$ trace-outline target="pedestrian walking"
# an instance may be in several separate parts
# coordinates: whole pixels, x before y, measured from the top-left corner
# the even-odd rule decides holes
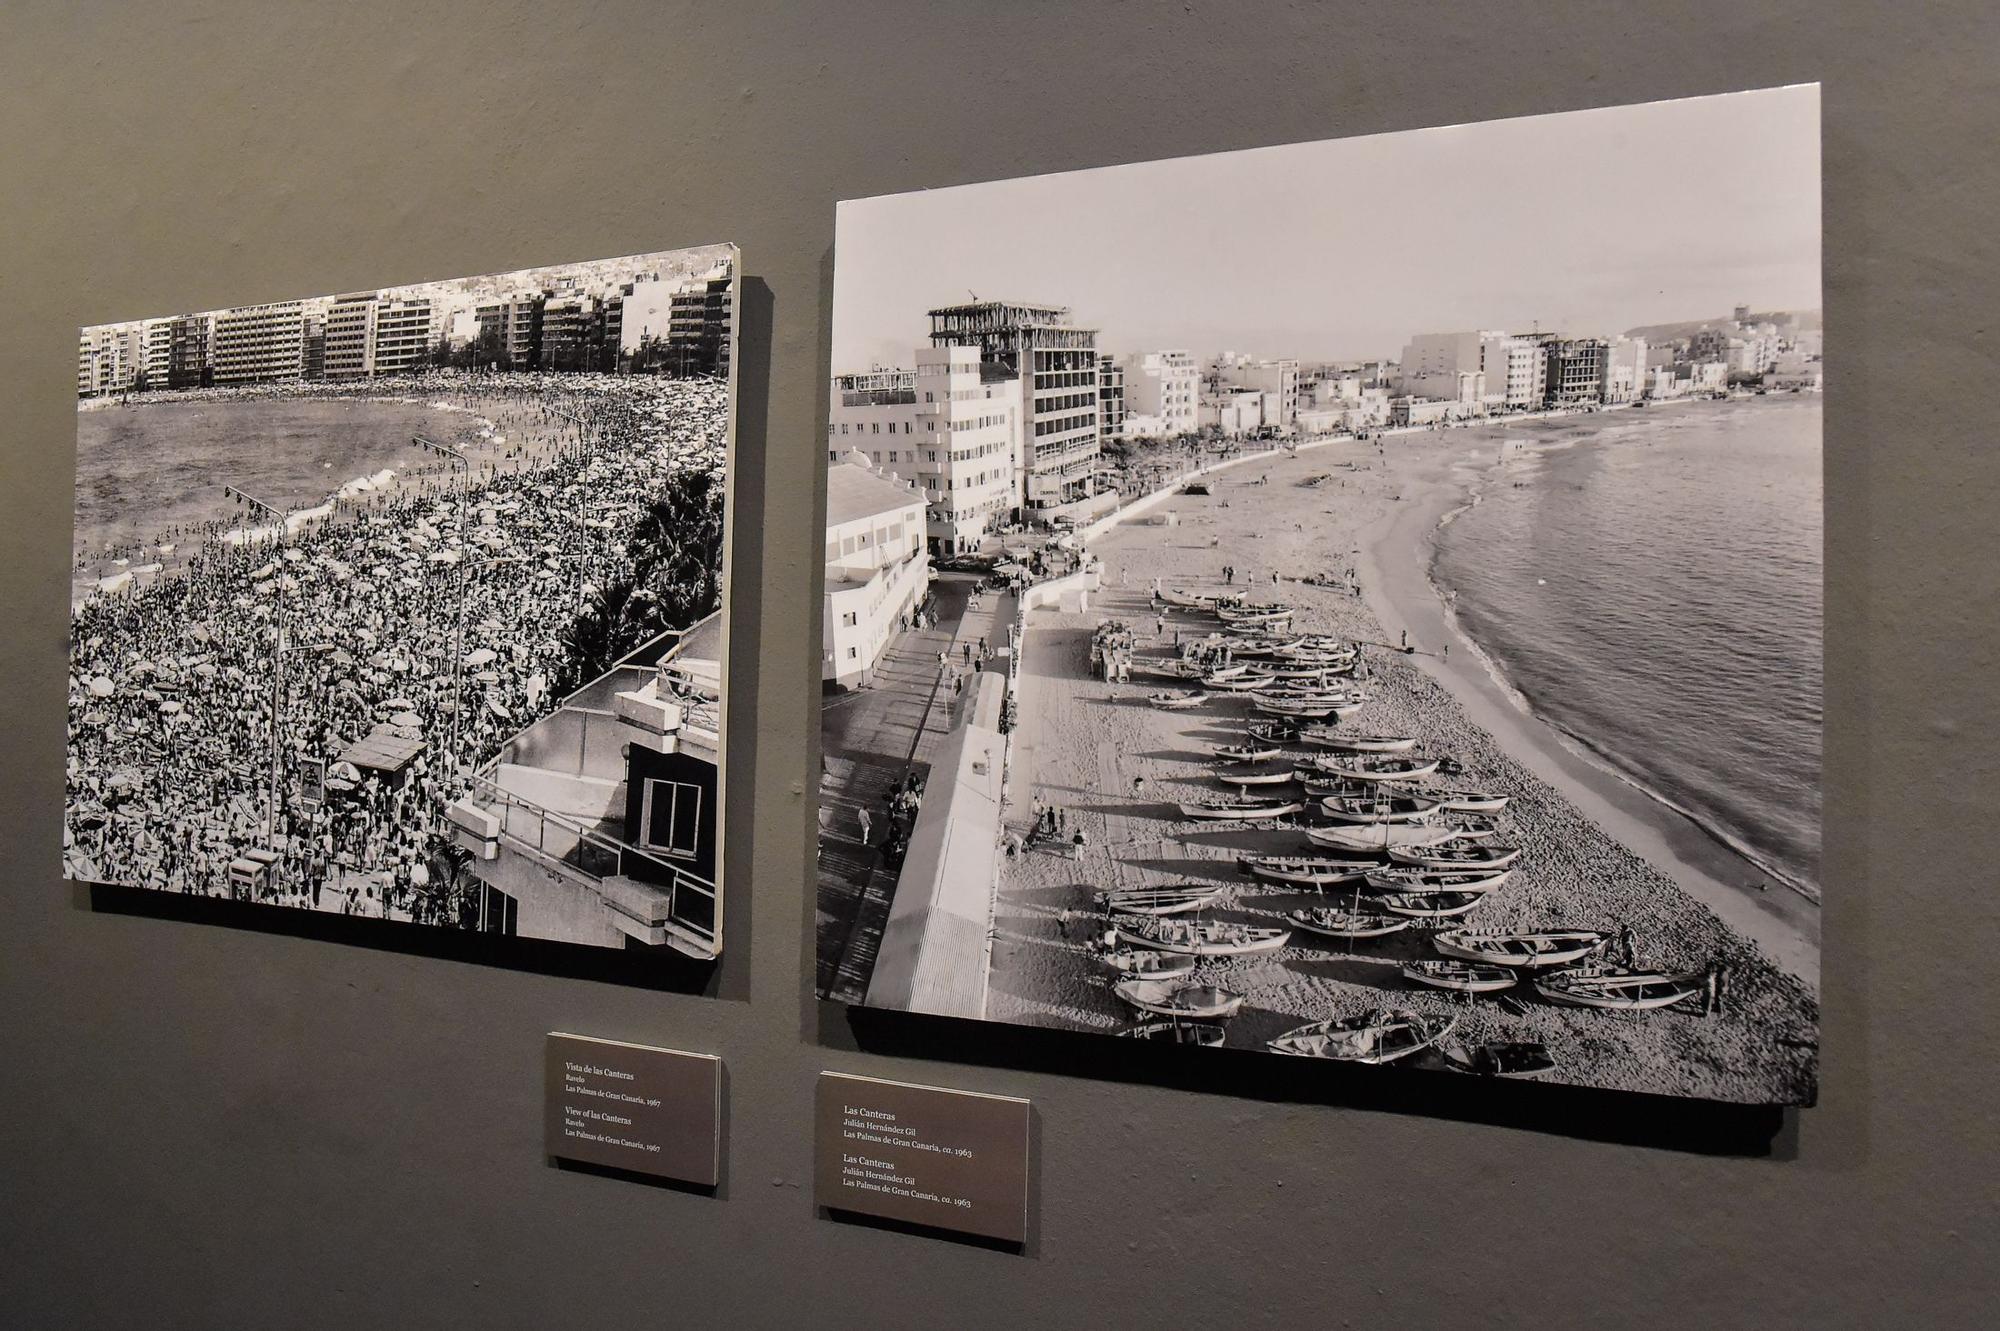
[[[868,808],[864,807],[858,811],[861,843],[865,846],[872,844],[872,814]]]

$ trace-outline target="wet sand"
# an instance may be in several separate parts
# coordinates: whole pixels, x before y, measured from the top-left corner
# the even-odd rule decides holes
[[[1110,988],[1115,975],[1087,949],[1102,924],[1090,901],[1102,889],[1187,881],[1225,885],[1223,900],[1206,918],[1279,925],[1286,911],[1351,904],[1351,896],[1262,887],[1236,871],[1237,854],[1313,852],[1298,829],[1189,822],[1176,802],[1224,791],[1209,773],[1208,748],[1242,738],[1250,705],[1224,696],[1190,712],[1162,712],[1142,700],[1159,682],[1114,685],[1089,678],[1086,657],[1091,628],[1108,617],[1139,629],[1140,655],[1170,652],[1173,631],[1208,632],[1215,621],[1175,610],[1157,650],[1148,593],[1155,575],[1169,587],[1218,588],[1227,563],[1256,596],[1298,606],[1297,628],[1371,642],[1374,699],[1349,726],[1418,736],[1431,754],[1453,754],[1466,768],[1458,783],[1510,794],[1503,835],[1526,849],[1512,879],[1454,925],[1473,929],[1634,928],[1645,961],[1675,971],[1727,966],[1730,997],[1722,1014],[1702,1016],[1699,1000],[1650,1014],[1608,1013],[1552,1005],[1523,984],[1514,991],[1524,1011],[1415,986],[1398,972],[1403,961],[1436,955],[1425,927],[1351,945],[1300,933],[1278,953],[1205,961],[1196,978],[1247,994],[1226,1043],[1249,1049],[1300,1023],[1390,1006],[1458,1015],[1457,1040],[1542,1040],[1559,1062],[1545,1080],[1748,1102],[1809,1102],[1814,1088],[1816,907],[1781,889],[1752,895],[1739,886],[1759,876],[1716,843],[1524,714],[1453,626],[1427,579],[1429,533],[1465,493],[1457,467],[1493,459],[1502,426],[1339,442],[1245,462],[1211,477],[1211,497],[1177,496],[1167,504],[1179,525],[1124,524],[1092,544],[1105,561],[1105,586],[1085,614],[1036,611],[1029,618],[1009,824],[1024,827],[1032,796],[1063,806],[1089,840],[1080,860],[1037,851],[1003,863],[996,907],[988,1018],[1114,1032],[1135,1019]],[[1307,574],[1339,574],[1353,564],[1367,594],[1294,582]],[[1452,657],[1408,656],[1395,649],[1406,626],[1414,645]]]

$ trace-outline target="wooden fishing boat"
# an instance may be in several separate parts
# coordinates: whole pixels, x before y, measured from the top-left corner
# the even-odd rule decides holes
[[[1433,1017],[1402,1010],[1379,1010],[1359,1016],[1333,1019],[1300,1026],[1269,1041],[1268,1048],[1281,1054],[1383,1065],[1415,1054],[1442,1040],[1455,1027],[1455,1017]]]
[[[1426,792],[1439,800],[1441,808],[1450,811],[1489,813],[1503,811],[1511,798],[1503,793],[1455,788],[1434,788]]]
[[[1168,953],[1149,949],[1121,948],[1102,954],[1101,959],[1120,972],[1137,977],[1162,979],[1181,978],[1193,974],[1198,960],[1192,955]]]
[[[1451,1045],[1441,1047],[1441,1052],[1449,1065],[1457,1070],[1478,1075],[1499,1076],[1528,1076],[1552,1070],[1558,1064],[1545,1045],[1538,1041],[1493,1041],[1470,1046]]]
[[[1511,870],[1458,872],[1405,867],[1375,868],[1367,874],[1365,880],[1371,891],[1381,893],[1433,894],[1442,892],[1483,894],[1499,889],[1511,875]]]
[[[1374,860],[1312,856],[1290,857],[1249,855],[1238,858],[1238,866],[1241,871],[1262,880],[1290,885],[1318,887],[1358,881],[1369,871],[1379,867]]]
[[[1319,761],[1316,765],[1328,775],[1381,783],[1395,783],[1413,781],[1428,775],[1437,769],[1439,760],[1431,758],[1383,755],[1357,755],[1347,758]],[[1431,807],[1437,807],[1438,801],[1430,799]]]
[[[1162,589],[1156,594],[1167,604],[1183,608],[1210,610],[1220,597],[1220,593],[1203,593],[1166,589]]]
[[[1273,744],[1220,745],[1212,750],[1213,756],[1220,760],[1233,763],[1251,763],[1269,761],[1280,756],[1283,747]]]
[[[1272,700],[1252,695],[1252,709],[1264,715],[1303,720],[1341,719],[1358,712],[1363,704],[1355,702],[1337,704]]]
[[[1151,705],[1164,710],[1185,710],[1200,706],[1207,700],[1208,695],[1201,691],[1186,691],[1184,692],[1164,692],[1147,695],[1147,700]]]
[[[1183,1019],[1222,1020],[1234,1015],[1246,1000],[1243,994],[1210,985],[1192,984],[1179,980],[1135,979],[1119,981],[1113,988],[1117,996],[1135,1008],[1158,1015]]]
[[[1509,933],[1482,933],[1464,930],[1446,930],[1435,935],[1432,941],[1437,950],[1447,956],[1478,962],[1530,969],[1575,964],[1599,950],[1609,941],[1609,935],[1601,931],[1573,930]]]
[[[1518,845],[1455,837],[1450,840],[1426,847],[1407,847],[1390,850],[1390,858],[1399,863],[1416,867],[1443,870],[1501,869],[1513,864],[1524,853]]]
[[[1652,1010],[1680,1003],[1701,994],[1705,977],[1703,972],[1669,973],[1612,966],[1583,966],[1539,976],[1533,980],[1534,987],[1545,998],[1555,1002],[1601,1009],[1626,1010]]]
[[[1235,627],[1248,626],[1274,626],[1289,622],[1295,615],[1295,610],[1285,607],[1261,609],[1233,609],[1225,605],[1217,605],[1215,612],[1224,623]]]
[[[1435,820],[1438,826],[1449,830],[1452,839],[1468,842],[1488,840],[1497,834],[1500,826],[1495,819],[1485,815],[1468,814],[1445,811],[1441,809],[1439,817]]]
[[[1303,744],[1355,753],[1396,754],[1406,753],[1415,747],[1418,741],[1414,737],[1346,732],[1324,727],[1311,727],[1302,730],[1298,738]]]
[[[1343,825],[1305,829],[1305,836],[1315,845],[1338,851],[1382,854],[1395,847],[1437,844],[1458,834],[1452,827],[1425,823],[1397,824]]]
[[[1380,896],[1376,903],[1386,912],[1415,919],[1443,919],[1465,914],[1475,908],[1485,899],[1484,894],[1472,893],[1431,893],[1425,894],[1393,893]]]
[[[1377,797],[1380,788],[1342,778],[1327,777],[1311,769],[1296,769],[1295,776],[1301,783],[1308,795],[1319,798],[1364,796],[1371,799]]]
[[[1212,674],[1202,676],[1200,680],[1203,687],[1216,691],[1231,693],[1250,693],[1262,688],[1266,681],[1262,678],[1252,675],[1231,676],[1227,677]]]
[[[1182,802],[1179,806],[1182,816],[1193,819],[1218,820],[1261,819],[1278,817],[1304,811],[1305,805],[1301,802],[1272,798],[1238,797]]]
[[[1319,808],[1324,815],[1339,822],[1359,824],[1406,823],[1422,820],[1437,808],[1435,802],[1417,795],[1376,796],[1372,795],[1330,796],[1321,799]]]
[[[1484,965],[1458,960],[1419,960],[1406,963],[1401,968],[1404,977],[1425,986],[1467,993],[1494,992],[1512,987],[1518,980],[1514,972],[1503,966]]]
[[[1267,767],[1254,769],[1240,768],[1220,768],[1213,773],[1221,783],[1237,787],[1263,786],[1289,784],[1295,779],[1293,771],[1288,767],[1272,768]]]
[[[1199,679],[1201,672],[1176,658],[1136,658],[1130,664],[1130,671],[1133,675],[1171,680]]]
[[[1203,674],[1205,679],[1230,680],[1243,678],[1251,673],[1251,668],[1246,662],[1210,669]]]
[[[1217,1047],[1223,1043],[1226,1035],[1224,1026],[1210,1022],[1190,1021],[1171,1018],[1138,1024],[1117,1033],[1122,1037],[1195,1047]]]
[[[1343,677],[1352,670],[1352,661],[1344,662],[1322,661],[1314,659],[1276,658],[1259,663],[1262,673],[1279,680],[1314,680]]]
[[[1143,917],[1124,917],[1114,920],[1111,932],[1115,938],[1139,947],[1200,957],[1250,954],[1273,951],[1284,946],[1289,939],[1290,930],[1233,923]]]
[[[1322,909],[1289,912],[1285,918],[1295,929],[1341,940],[1353,940],[1384,936],[1410,928],[1417,922],[1413,919],[1380,913],[1343,911]]]
[[[1193,884],[1181,884],[1167,887],[1144,887],[1101,892],[1094,897],[1100,907],[1109,911],[1159,916],[1184,913],[1201,909],[1214,903],[1222,894],[1222,887]]]

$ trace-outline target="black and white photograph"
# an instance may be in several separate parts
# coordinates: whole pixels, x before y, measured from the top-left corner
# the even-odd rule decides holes
[[[79,335],[64,862],[70,879],[457,930],[710,959],[720,955],[727,519],[730,505],[736,249],[718,245],[88,326]]]
[[[829,393],[817,930],[817,993],[836,1002],[1183,1045],[1764,1105],[1812,1103],[1818,1078],[1823,605],[1820,89],[1805,85],[1124,165],[842,202],[836,219]]]

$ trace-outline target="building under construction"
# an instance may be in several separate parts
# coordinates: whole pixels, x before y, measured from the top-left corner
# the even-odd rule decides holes
[[[1068,308],[1012,302],[986,301],[929,310],[933,346],[977,346],[984,372],[1019,379],[1022,384],[1024,457],[1018,459],[1028,516],[1042,516],[1097,496],[1100,461],[1099,366],[1095,330],[1073,327]]]

